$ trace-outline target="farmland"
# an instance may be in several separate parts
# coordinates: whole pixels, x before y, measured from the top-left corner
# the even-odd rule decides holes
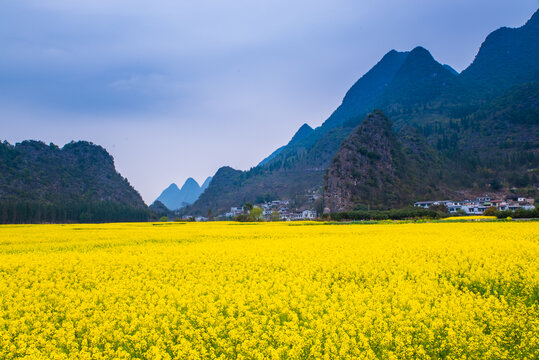
[[[0,225],[0,358],[79,359],[407,359],[535,359],[539,354],[539,223],[498,222],[353,225],[331,225],[312,223],[164,223],[73,225]]]

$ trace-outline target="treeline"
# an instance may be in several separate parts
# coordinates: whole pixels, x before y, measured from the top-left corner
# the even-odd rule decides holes
[[[442,219],[450,215],[446,212],[437,210],[411,207],[409,208],[390,210],[357,210],[335,213],[330,213],[330,219],[334,221],[374,220],[400,220],[425,218],[432,219]],[[484,215],[495,216],[500,219],[511,218],[519,219],[528,218],[539,218],[539,209],[537,208],[529,210],[524,209],[520,209],[513,211],[509,210],[505,211],[498,211],[493,208]],[[462,215],[462,219],[466,219],[466,215]]]
[[[113,222],[133,222],[148,221],[150,217],[150,211],[145,208],[140,208],[123,205],[108,201],[98,202],[80,202],[50,203],[31,201],[0,201],[0,224],[7,224],[53,223],[90,223]]]
[[[528,210],[524,209],[520,209],[513,211],[509,210],[505,211],[497,211],[493,212],[493,215],[500,219],[509,217],[514,218],[539,218],[539,209],[535,208],[535,209]]]
[[[418,208],[413,208],[409,208],[390,210],[356,210],[344,212],[332,213],[330,215],[330,219],[334,221],[366,220],[400,220],[418,218],[429,218],[436,219],[444,217],[448,215],[440,211]]]

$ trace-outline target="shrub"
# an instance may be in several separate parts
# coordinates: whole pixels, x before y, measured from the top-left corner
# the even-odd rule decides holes
[[[485,216],[497,216],[498,212],[499,212],[497,208],[492,206],[488,208],[487,208],[484,213]]]

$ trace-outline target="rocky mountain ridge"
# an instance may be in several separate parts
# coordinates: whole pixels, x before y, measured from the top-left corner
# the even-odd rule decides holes
[[[344,141],[371,111],[379,108],[392,121],[395,133],[415,133],[419,142],[427,145],[433,167],[441,167],[442,175],[430,178],[430,191],[416,194],[419,200],[435,194],[446,194],[465,189],[488,190],[492,183],[503,182],[508,187],[532,183],[537,165],[538,134],[536,113],[539,104],[528,95],[528,102],[522,102],[514,96],[515,92],[534,91],[539,75],[539,30],[537,13],[523,26],[516,29],[500,29],[488,36],[473,63],[460,74],[437,62],[425,48],[417,47],[409,52],[390,51],[348,91],[342,103],[326,121],[307,136],[280,149],[260,165],[246,172],[231,170],[236,175],[220,178],[219,170],[214,179],[221,191],[214,191],[209,187],[206,195],[185,210],[191,213],[205,213],[210,209],[215,213],[265,195],[270,197],[294,199],[308,191],[323,191],[326,172]],[[506,108],[519,107],[519,115],[532,120],[525,123],[511,122],[495,113],[503,110],[497,108],[500,99],[512,99],[513,104],[505,103]],[[480,147],[489,155],[489,161],[481,154],[462,150]],[[503,139],[514,148],[503,148],[493,139]],[[523,169],[533,169],[527,176],[522,175]],[[525,142],[520,142],[519,134],[524,134]],[[479,128],[482,132],[470,135]],[[518,156],[518,161],[507,160]],[[416,186],[408,183],[408,188]],[[392,206],[388,203],[381,206]]]

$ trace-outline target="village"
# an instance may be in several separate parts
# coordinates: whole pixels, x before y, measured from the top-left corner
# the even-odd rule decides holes
[[[293,208],[290,200],[274,200],[263,203],[254,205],[248,203],[243,206],[235,207],[231,207],[229,211],[223,214],[220,214],[214,217],[215,220],[233,220],[248,216],[252,210],[258,208],[259,209],[260,216],[259,220],[270,221],[303,221],[316,219],[318,215],[316,211],[312,209],[304,209],[300,210]],[[198,216],[184,215],[181,220],[210,221],[209,217],[205,216]]]
[[[273,220],[286,221],[291,221],[314,220],[317,216],[317,212],[311,209],[307,209],[300,211],[295,211],[291,209],[290,202],[289,200],[276,200],[257,205],[262,209],[262,215],[265,221]],[[244,207],[232,207],[224,216],[228,219],[232,219],[245,213]]]
[[[421,201],[414,203],[414,207],[427,209],[441,206],[446,207],[449,213],[455,215],[483,215],[488,208],[495,208],[499,211],[534,210],[535,200],[521,195],[513,195],[505,197],[505,199],[495,199],[486,195],[472,200],[443,200]],[[252,209],[259,208],[260,215],[259,220],[270,221],[301,221],[314,220],[320,215],[313,208],[299,209],[295,208],[290,200],[272,200],[264,203],[253,205],[247,203],[243,206],[233,207],[227,212],[214,217],[215,220],[232,220],[239,219],[243,216],[247,217],[251,213]],[[194,217],[187,215],[181,218],[184,220],[206,221],[211,220],[206,216],[198,216]]]
[[[414,203],[414,207],[419,207],[427,209],[436,206],[445,206],[450,214],[477,215],[483,215],[487,209],[493,207],[500,211],[530,210],[534,209],[534,198],[527,198],[522,195],[512,195],[507,197],[504,199],[492,199],[490,196],[478,197],[474,200],[464,200],[460,201],[446,200],[422,201]]]

